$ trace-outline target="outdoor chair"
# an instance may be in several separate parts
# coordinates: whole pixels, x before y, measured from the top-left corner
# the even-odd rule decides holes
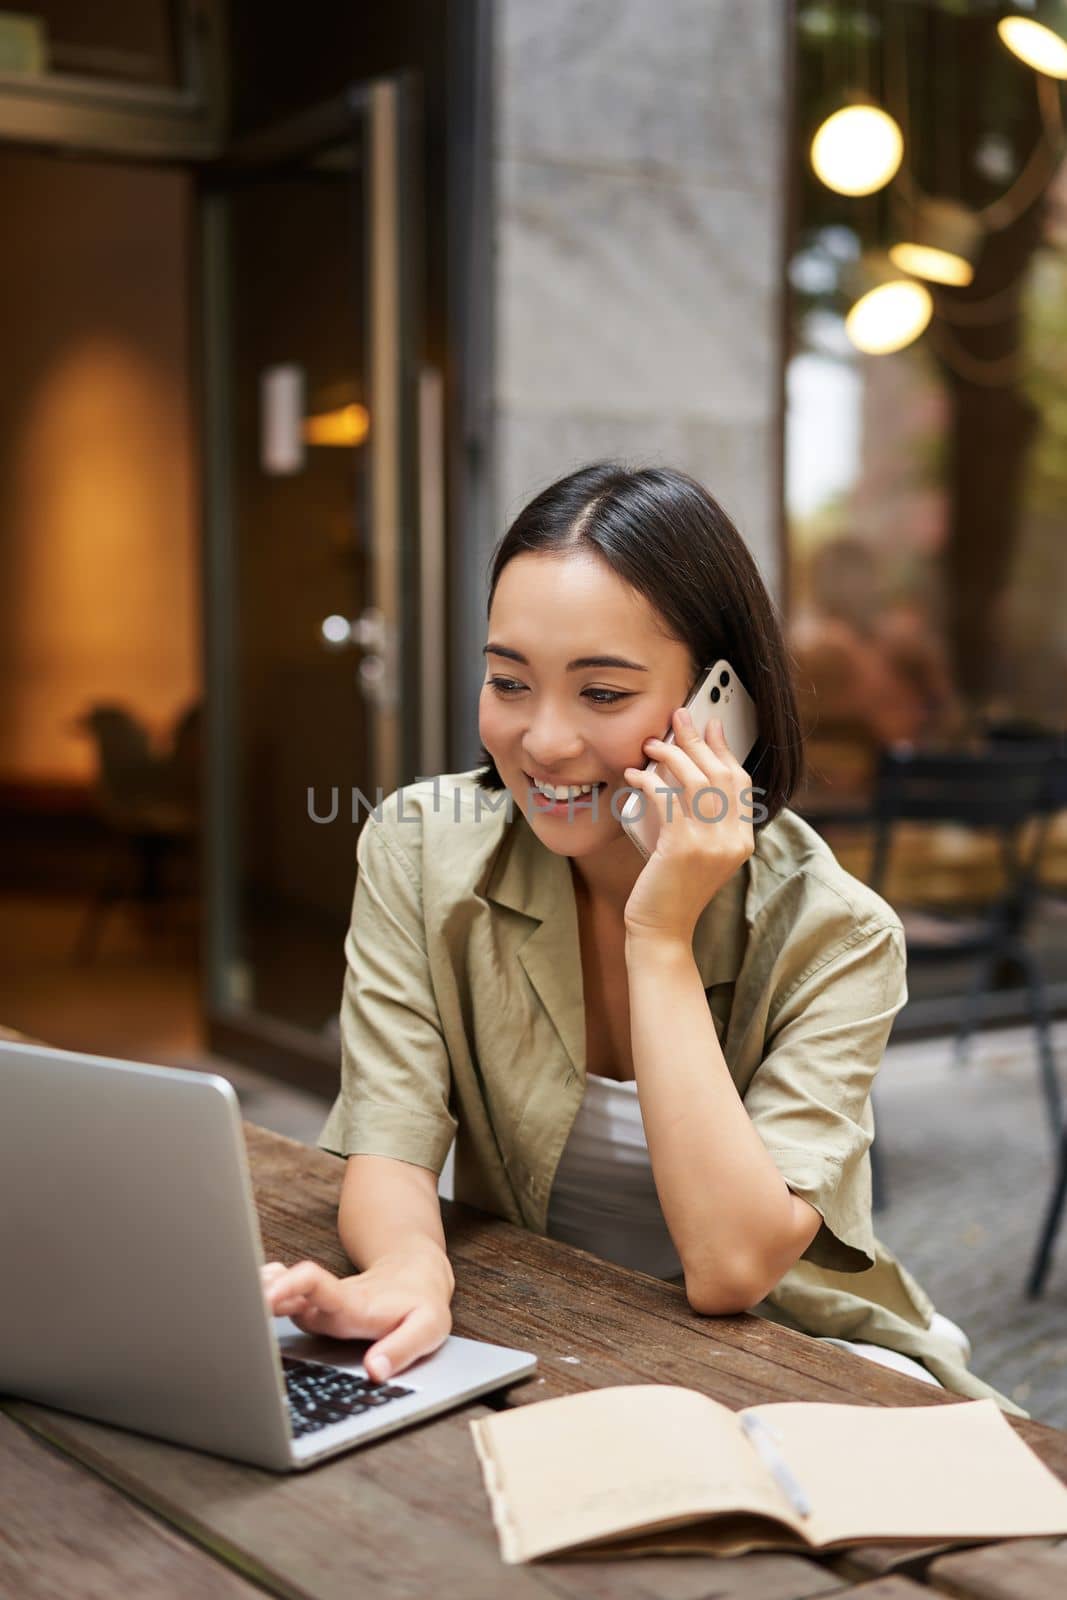
[[[875,839],[869,885],[884,895],[894,833],[900,822],[964,826],[997,834],[1002,881],[996,893],[976,895],[964,904],[924,901],[921,906],[896,905],[904,926],[909,966],[974,962],[974,976],[961,1008],[954,1058],[961,1065],[982,1013],[984,996],[1007,970],[1016,969],[1024,981],[1034,1030],[1040,1079],[1053,1136],[1059,1141],[1063,1124],[1061,1094],[1054,1055],[1047,998],[1040,969],[1025,940],[1036,897],[1037,856],[1049,812],[1051,757],[1049,745],[991,745],[977,752],[934,752],[898,747],[885,750],[880,759],[875,800]],[[878,1209],[884,1206],[886,1187],[881,1155],[872,1146],[872,1172]]]
[[[190,848],[197,829],[200,719],[198,706],[191,707],[176,721],[169,752],[157,755],[140,720],[126,708],[115,704],[96,704],[74,725],[92,740],[95,760],[94,805],[108,831],[111,846],[102,880],[84,918],[75,943],[75,956],[84,959],[95,953],[106,914],[120,900],[132,898],[146,915],[158,908],[164,897],[164,868],[169,857]]]

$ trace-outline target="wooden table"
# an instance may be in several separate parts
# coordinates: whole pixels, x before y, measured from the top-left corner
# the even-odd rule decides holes
[[[826,1558],[759,1553],[731,1559],[692,1556],[554,1561],[504,1567],[467,1424],[489,1410],[609,1384],[660,1380],[698,1388],[732,1407],[781,1398],[876,1404],[953,1403],[945,1392],[752,1316],[705,1318],[691,1314],[681,1290],[446,1201],[442,1205],[455,1273],[454,1332],[536,1351],[539,1372],[508,1391],[383,1439],[303,1473],[278,1476],[18,1401],[6,1401],[0,1416],[0,1595],[26,1600],[109,1600],[124,1592],[158,1600],[246,1600],[263,1591],[300,1600],[481,1600],[586,1597],[590,1600],[794,1600],[816,1594],[906,1600],[933,1592],[986,1600],[1062,1600],[1067,1593],[1067,1540],[1004,1541],[946,1554],[943,1546],[869,1547]],[[335,1236],[342,1161],[246,1123],[251,1168],[267,1257],[293,1261],[309,1255],[336,1271],[350,1270]],[[1067,1432],[1011,1419],[1049,1466],[1067,1483]]]

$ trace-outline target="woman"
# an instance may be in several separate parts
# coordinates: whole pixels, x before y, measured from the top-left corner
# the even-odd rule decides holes
[[[319,1144],[348,1158],[339,1213],[339,1236],[360,1273],[340,1280],[312,1262],[263,1269],[268,1305],[310,1332],[372,1339],[365,1367],[383,1382],[447,1337],[453,1284],[437,1198],[438,1177],[454,1137],[456,1198],[683,1285],[694,1312],[712,1315],[750,1310],[1018,1412],[966,1370],[967,1342],[872,1234],[870,1211],[871,1084],[906,989],[903,931],[891,907],[841,868],[823,841],[788,808],[802,759],[788,660],[773,608],[742,538],[708,492],[679,472],[601,464],[574,473],[545,490],[519,516],[494,555],[479,723],[486,767],[401,789],[362,828],[342,1013],[343,1083]],[[726,746],[718,720],[695,728],[683,705],[706,667],[721,657],[730,662],[756,703],[760,735],[744,769]],[[631,790],[660,812],[659,841],[647,862],[616,820]],[[697,795],[710,786],[726,798],[710,812]]]

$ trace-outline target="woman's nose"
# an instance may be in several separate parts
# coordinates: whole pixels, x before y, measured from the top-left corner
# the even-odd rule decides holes
[[[582,740],[577,731],[565,718],[542,711],[527,729],[523,741],[523,746],[532,764],[547,768],[572,758],[582,750]]]

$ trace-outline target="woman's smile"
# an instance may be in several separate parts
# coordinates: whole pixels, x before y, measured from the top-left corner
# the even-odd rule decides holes
[[[603,781],[591,784],[543,784],[529,773],[524,772],[530,787],[530,805],[543,815],[564,816],[583,810],[594,812],[599,810],[599,800],[607,786]],[[543,792],[550,789],[551,793]]]

